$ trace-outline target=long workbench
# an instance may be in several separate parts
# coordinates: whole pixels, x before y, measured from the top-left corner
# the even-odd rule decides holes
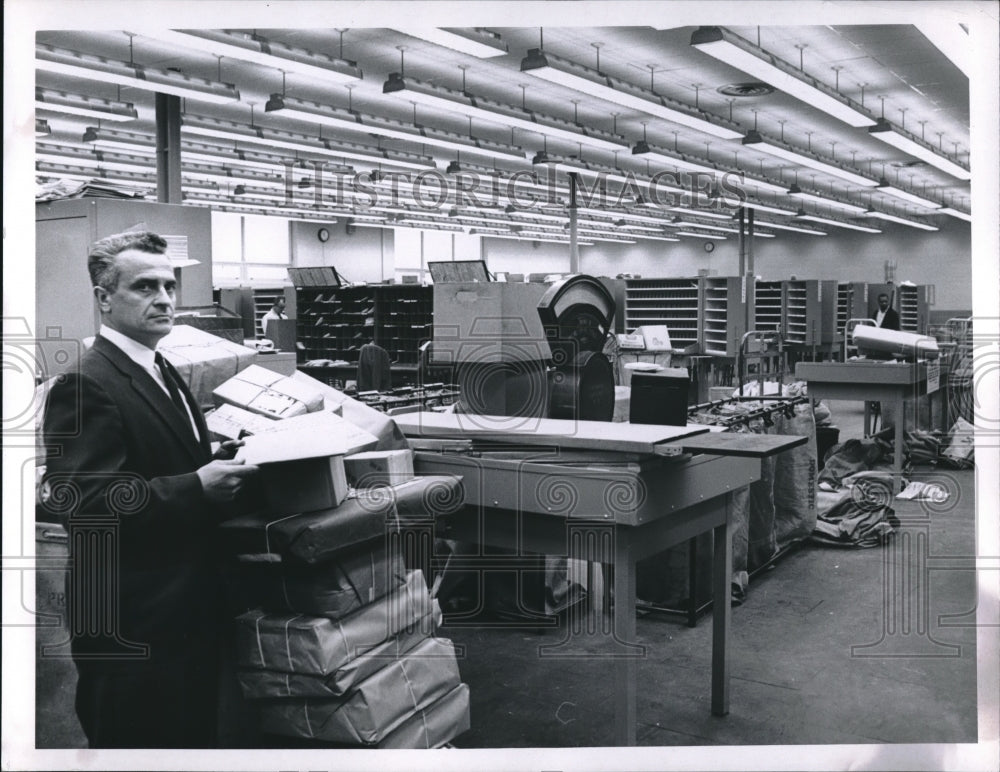
[[[940,369],[935,365],[931,367],[932,377],[928,378],[928,364],[924,362],[910,363],[868,361],[842,362],[801,362],[796,365],[795,377],[807,381],[809,396],[815,399],[854,401],[877,401],[893,405],[895,418],[893,469],[894,495],[899,492],[901,483],[905,427],[905,402],[937,391],[940,383]]]
[[[706,426],[677,427],[428,413],[397,415],[397,423],[416,449],[415,463],[418,474],[449,474],[463,477],[464,507],[446,519],[449,538],[536,554],[560,555],[605,564],[613,568],[613,628],[569,623],[567,635],[604,635],[603,655],[614,660],[615,743],[634,746],[637,728],[637,667],[646,650],[636,642],[636,562],[707,531],[714,532],[713,596],[724,601],[714,604],[710,710],[719,717],[729,712],[728,640],[730,623],[731,536],[729,524],[732,494],[760,478],[762,458],[806,442],[806,437],[710,433]],[[540,658],[580,656],[570,639],[540,648]],[[587,656],[603,656],[588,650]]]

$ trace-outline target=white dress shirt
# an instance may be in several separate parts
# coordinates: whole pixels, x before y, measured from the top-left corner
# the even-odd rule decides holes
[[[117,347],[136,364],[148,373],[167,395],[171,399],[170,393],[163,376],[155,362],[155,351],[114,329],[102,324],[98,334]],[[200,438],[199,432],[187,400],[182,398],[195,438]]]

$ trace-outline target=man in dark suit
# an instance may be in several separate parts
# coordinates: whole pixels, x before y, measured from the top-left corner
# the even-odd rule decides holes
[[[68,615],[73,657],[79,676],[75,707],[91,747],[210,747],[215,746],[221,597],[213,547],[216,524],[235,510],[235,497],[258,469],[231,459],[231,448],[213,459],[207,427],[198,405],[174,368],[154,350],[173,325],[176,283],[163,238],[146,231],[109,236],[92,245],[88,266],[102,322],[99,334],[75,371],[61,378],[50,390],[42,425],[48,454],[41,492],[42,505],[59,514],[69,533],[71,566],[67,580]]]
[[[883,329],[896,330],[900,330],[900,322],[898,314],[890,305],[890,300],[888,294],[884,293],[880,293],[877,298],[878,310],[875,317],[877,326]]]

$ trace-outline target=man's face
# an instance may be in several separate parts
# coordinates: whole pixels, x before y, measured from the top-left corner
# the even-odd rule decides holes
[[[881,312],[885,312],[889,307],[889,298],[885,295],[880,295],[878,298],[878,306]]]
[[[130,249],[118,254],[115,260],[120,272],[117,287],[112,293],[98,287],[95,292],[102,314],[103,323],[149,348],[154,348],[159,340],[170,332],[173,324],[176,284],[172,267],[167,256]]]
[[[286,302],[283,297],[276,300],[277,310],[282,313],[283,313],[285,309]]]

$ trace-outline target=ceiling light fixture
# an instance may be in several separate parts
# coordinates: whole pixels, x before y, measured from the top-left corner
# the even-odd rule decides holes
[[[240,95],[234,85],[187,76],[178,72],[108,59],[104,57],[88,55],[44,44],[36,44],[35,63],[36,69],[96,81],[137,88],[142,90],[174,95],[197,101],[224,104],[239,102]]]
[[[541,134],[549,137],[613,152],[626,148],[629,144],[624,137],[599,129],[505,104],[471,94],[465,91],[457,91],[403,76],[398,73],[391,73],[383,86],[383,94],[402,96],[411,101],[438,109]]]
[[[927,231],[938,231],[939,228],[928,223],[918,222],[875,210],[869,209],[863,215],[868,218],[874,218],[896,223]]]
[[[92,144],[97,150],[106,150],[144,155],[155,155],[156,150],[155,139],[153,135],[102,128],[87,127],[81,141]]]
[[[713,219],[728,220],[731,218],[731,214],[724,213],[694,208],[687,206],[671,206],[666,208],[670,211]]]
[[[827,161],[813,154],[800,150],[794,150],[788,146],[771,139],[766,139],[756,130],[750,130],[743,139],[743,144],[754,149],[759,150],[792,163],[810,168],[834,176],[862,187],[875,187],[879,182],[856,172],[839,165],[832,161]]]
[[[937,151],[933,146],[902,129],[894,126],[884,119],[879,119],[877,124],[869,129],[870,136],[874,137],[912,156],[928,163],[940,170],[962,181],[967,181],[971,179],[971,173],[969,168]]]
[[[725,170],[710,164],[709,162],[693,159],[681,153],[676,153],[650,144],[644,140],[640,140],[632,149],[633,156],[640,159],[654,160],[674,167],[681,170],[707,174],[714,176],[725,172]]]
[[[771,228],[817,236],[827,236],[826,232],[813,228],[800,227],[782,222],[775,222],[762,220],[758,220],[757,224]]]
[[[946,206],[932,213],[935,214],[945,214],[971,223],[972,219],[971,214],[954,208],[950,206]],[[926,213],[930,215],[930,212]]]
[[[408,28],[391,28],[400,33],[479,58],[491,58],[508,54],[508,48],[499,35],[483,28],[452,28],[410,27]]]
[[[677,231],[675,235],[681,236],[699,238],[704,238],[718,240],[726,240],[726,237],[720,234],[700,232],[684,231]]]
[[[943,20],[939,19],[932,23],[916,24],[917,29],[969,78],[972,74],[972,62],[969,33],[954,19]]]
[[[429,156],[380,148],[351,142],[329,140],[309,135],[267,127],[250,125],[200,116],[186,114],[182,117],[181,134],[186,135],[208,137],[290,150],[297,152],[336,158],[345,160],[350,159],[397,168],[424,170],[435,168],[434,159]]]
[[[74,94],[47,88],[35,87],[35,109],[39,110],[79,116],[114,122],[125,122],[138,120],[138,113],[133,104],[87,96]]]
[[[413,122],[409,123],[367,114],[274,93],[266,104],[265,111],[286,117],[340,128],[367,134],[372,134],[481,155],[508,161],[525,161],[526,153],[521,149],[495,142],[423,126]]]
[[[820,223],[846,229],[869,233],[881,233],[880,229],[833,219],[815,215],[808,214],[801,210],[796,216],[796,220]]]
[[[773,86],[783,92],[853,127],[867,127],[875,124],[875,119],[869,110],[853,100],[741,37],[724,28],[716,27],[700,27],[692,35],[690,44],[712,57]]]
[[[743,208],[753,209],[757,211],[770,213],[785,216],[794,216],[797,212],[794,210],[782,209],[782,208],[747,200],[742,203]]]
[[[561,58],[538,49],[531,49],[521,63],[521,71],[612,103],[710,134],[723,139],[739,139],[743,133],[740,126],[732,121],[713,115],[660,95],[651,90],[608,76],[601,72]]]
[[[929,209],[938,210],[941,208],[941,204],[913,193],[891,185],[884,177],[874,191],[885,193],[912,204]]]
[[[355,63],[316,52],[291,46],[281,42],[270,40],[257,34],[233,30],[190,29],[186,30],[158,30],[149,32],[148,36],[156,40],[211,54],[254,63],[315,78],[326,82],[343,83],[355,82],[362,79],[362,73]]]
[[[843,202],[839,200],[818,195],[801,189],[797,184],[793,184],[786,192],[789,195],[834,209],[854,214],[862,214],[866,211],[865,207]]]

